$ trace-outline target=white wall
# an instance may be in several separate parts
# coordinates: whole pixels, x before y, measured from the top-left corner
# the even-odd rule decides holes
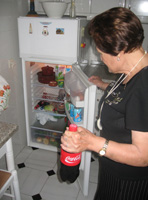
[[[26,141],[25,120],[24,114],[23,95],[22,75],[21,68],[21,61],[19,57],[18,41],[17,22],[17,17],[21,15],[26,15],[28,6],[27,4],[27,0],[0,0],[0,74],[7,80],[10,85],[11,89],[11,93],[9,107],[5,112],[4,110],[0,116],[0,120],[2,121],[6,121],[6,122],[18,124],[19,128],[18,132],[15,135],[16,143],[17,141],[21,143]],[[14,66],[13,67],[9,67],[8,62],[11,58],[13,61]]]

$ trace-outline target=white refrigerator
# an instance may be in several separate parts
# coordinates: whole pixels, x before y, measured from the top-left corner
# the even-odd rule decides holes
[[[86,31],[88,22],[87,19],[82,17],[74,19],[67,18],[57,19],[53,19],[45,17],[19,17],[18,20],[19,48],[20,57],[22,60],[22,66],[24,94],[25,113],[27,136],[27,142],[28,146],[54,151],[60,151],[60,138],[64,131],[67,124],[65,122],[65,117],[67,117],[71,123],[75,123],[79,126],[82,126],[93,132],[94,130],[95,107],[96,101],[96,86],[92,85],[88,80],[88,78],[81,69],[80,65],[87,64],[87,50],[89,47],[89,40],[86,35],[87,35]],[[91,152],[86,151],[82,153],[82,158],[80,168],[80,174],[78,181],[82,190],[84,195],[88,196],[90,166],[91,162]],[[60,85],[52,87],[46,80],[39,76],[43,69],[48,67],[53,69],[54,76],[57,77],[62,74],[64,78],[64,85]],[[76,122],[70,115],[70,103],[77,109],[81,109],[82,113],[80,122]],[[59,105],[65,104],[65,113],[60,113],[57,109]],[[40,105],[42,102],[47,103],[46,110]],[[61,83],[59,79],[57,83]]]

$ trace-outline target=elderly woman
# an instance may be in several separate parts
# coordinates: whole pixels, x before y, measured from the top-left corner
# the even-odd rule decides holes
[[[91,20],[89,27],[89,31],[96,44],[97,50],[101,55],[102,61],[107,65],[110,72],[121,75],[117,81],[110,84],[104,83],[99,77],[93,76],[89,78],[89,80],[103,90],[105,90],[101,103],[98,124],[101,131],[100,136],[97,136],[84,128],[79,127],[77,132],[71,132],[67,130],[63,135],[61,147],[66,151],[75,153],[90,150],[98,153],[100,166],[98,187],[94,200],[148,200],[148,53],[142,48],[142,44],[144,37],[143,28],[138,18],[129,9],[117,7],[119,8],[113,8],[97,16]]]

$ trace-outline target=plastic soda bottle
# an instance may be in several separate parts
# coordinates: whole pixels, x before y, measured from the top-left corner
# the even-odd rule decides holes
[[[79,175],[79,168],[81,160],[81,153],[71,153],[64,151],[61,147],[61,153],[60,162],[61,166],[60,169],[60,176],[62,180],[63,181],[67,181],[71,183],[75,182],[75,181]],[[70,124],[69,129],[70,131],[75,132],[77,131],[77,125],[73,124]]]

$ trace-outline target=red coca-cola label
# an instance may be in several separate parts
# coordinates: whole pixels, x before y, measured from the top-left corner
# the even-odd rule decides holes
[[[71,153],[65,152],[62,148],[61,150],[61,154],[60,161],[64,164],[68,166],[75,166],[79,164],[81,160],[81,153]]]

